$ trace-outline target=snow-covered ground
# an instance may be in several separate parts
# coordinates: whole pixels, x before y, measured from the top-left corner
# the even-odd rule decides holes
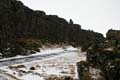
[[[38,52],[34,53],[36,54],[32,54],[28,56],[24,56],[18,55],[14,57],[8,58],[0,59],[0,61],[13,59],[25,58],[26,57],[38,55],[49,54],[47,53],[53,54],[51,53],[56,53],[64,51],[64,49],[62,48],[49,48],[45,49],[39,49],[42,51]],[[73,50],[77,50],[76,49],[69,46],[69,47],[66,48],[68,49],[72,48]]]
[[[29,62],[18,64],[13,65],[9,66],[0,67],[0,71],[1,70],[0,75],[2,78],[6,76],[5,75],[6,74],[8,74],[22,80],[44,80],[49,77],[54,75],[59,77],[60,76],[70,76],[74,78],[78,78],[77,75],[76,61],[77,62],[82,60],[85,61],[86,59],[86,53],[83,53],[79,51],[77,52],[73,52],[77,50],[77,49],[72,47],[68,47],[66,48],[62,48],[48,49],[44,50],[39,53],[33,54],[35,55],[31,55],[31,56],[38,55],[49,54],[62,52],[64,51],[68,51],[68,53],[63,54],[40,60],[36,60],[36,61]],[[2,72],[6,73],[4,75],[3,77],[3,73],[1,73]],[[7,79],[10,80],[14,80],[12,79]],[[69,52],[70,51],[72,52]]]
[[[35,54],[32,54],[28,56],[24,56],[18,55],[14,57],[1,59],[0,60],[1,61],[15,59],[24,58],[32,56],[41,55],[48,54],[52,54],[66,51],[74,51],[79,49],[74,48],[71,46],[66,46],[63,48],[64,47],[58,48],[50,48],[40,49],[40,52],[36,52]]]

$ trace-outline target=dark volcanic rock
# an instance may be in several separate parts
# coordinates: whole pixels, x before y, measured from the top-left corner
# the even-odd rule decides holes
[[[77,63],[78,68],[77,69],[79,78],[81,79],[79,80],[85,80],[85,76],[89,70],[89,63],[87,62],[82,61]]]
[[[104,79],[99,79],[102,80],[120,80],[120,39],[119,35],[120,31],[118,30],[109,30],[107,34],[107,39],[103,42],[99,44],[100,43],[94,43],[90,45],[87,45],[87,47],[85,46],[86,51],[87,49],[87,61],[83,63],[81,62],[79,62],[78,67],[78,71],[80,79],[81,80],[86,80],[81,77],[85,77],[86,76],[83,76],[88,74],[89,73],[85,73],[85,71],[83,70],[86,69],[81,67],[83,67],[85,63],[87,63],[87,67],[91,67],[91,66],[101,70],[102,74],[102,77],[104,77]],[[84,74],[82,73],[84,73],[86,74],[82,75]],[[84,47],[83,48],[84,50]]]
[[[106,36],[109,40],[110,39],[120,40],[120,30],[113,30],[111,29],[107,32]]]
[[[89,62],[82,61],[77,63],[78,69],[77,67],[78,72],[79,80],[105,80],[105,75],[104,77],[103,72],[96,67],[93,67],[93,65],[89,64]]]
[[[68,44],[75,46],[79,46],[89,42],[97,42],[103,40],[103,38],[104,38],[102,34],[91,31],[81,29],[81,26],[77,24],[74,24],[72,20],[71,19],[69,24],[65,19],[61,18],[56,15],[46,15],[46,13],[42,11],[35,11],[25,6],[24,5],[21,1],[13,0],[0,0],[0,53],[2,53],[6,58],[6,55],[10,56],[14,56],[18,54],[24,54],[28,52],[31,53],[36,51],[40,51],[37,49],[42,46],[41,45],[47,42],[48,43],[63,44],[61,43]]]

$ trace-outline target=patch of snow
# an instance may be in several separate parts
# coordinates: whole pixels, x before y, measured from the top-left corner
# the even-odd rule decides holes
[[[69,46],[65,48],[67,49],[65,50],[71,51],[78,50],[78,49],[71,46]]]
[[[24,76],[19,79],[26,80],[44,80],[44,78],[36,75],[30,74],[28,74]]]
[[[6,66],[7,67],[1,67],[0,69],[6,71],[6,73],[8,73],[12,75],[13,75],[19,79],[26,80],[45,80],[43,79],[52,75],[61,76],[70,76],[76,79],[78,78],[76,63],[76,62],[81,61],[85,61],[86,59],[86,53],[84,52],[85,53],[79,52],[70,52],[66,53],[63,54],[59,55],[58,55],[54,57],[46,58],[48,59],[38,60],[35,61],[19,64],[13,66],[22,65],[26,66],[24,68],[20,68],[10,69],[10,68]],[[34,54],[36,55],[50,53],[50,54],[53,53],[62,52],[66,49],[60,48],[56,48],[58,49],[48,49],[41,51],[41,53]],[[76,49],[71,47],[67,47],[66,50],[71,51],[78,50]],[[30,70],[31,67],[33,67],[36,69],[34,70]],[[26,72],[24,73],[19,72],[22,71],[21,70]],[[23,74],[21,75],[18,74]]]
[[[103,50],[108,51],[114,51],[114,48],[112,47],[108,47],[110,48],[106,48]]]
[[[75,80],[79,79],[78,73],[77,70],[77,65],[75,65],[75,74],[74,78]]]
[[[56,48],[54,49],[51,48],[47,49],[41,50],[41,52],[36,52],[35,54],[31,54],[31,56],[38,55],[49,54],[52,53],[50,54],[55,53],[63,52],[65,50],[61,48]]]
[[[89,71],[93,80],[94,78],[95,80],[99,78],[100,76],[101,78],[100,74],[101,70],[99,69],[95,69],[97,68],[90,67]]]
[[[0,53],[0,57],[2,54],[3,53]]]
[[[63,48],[49,48],[45,49],[41,49],[41,51],[39,52],[35,52],[37,53],[26,56],[17,55],[17,56],[9,58],[0,59],[0,61],[14,59],[23,58],[31,56],[41,55],[48,54],[57,53],[65,51],[65,49]],[[70,49],[76,50],[78,49],[68,46],[65,48],[69,51],[73,51],[71,50]]]
[[[2,72],[0,72],[0,80],[17,80],[17,78],[9,74]]]

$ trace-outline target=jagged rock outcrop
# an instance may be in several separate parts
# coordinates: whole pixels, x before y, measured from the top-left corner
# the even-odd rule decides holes
[[[39,51],[38,48],[41,47],[42,44],[47,42],[48,43],[54,43],[59,44],[63,43],[68,44],[75,46],[79,46],[89,42],[97,42],[103,40],[103,38],[104,38],[102,34],[91,31],[81,29],[81,26],[77,24],[75,24],[71,21],[69,24],[65,19],[59,17],[56,15],[46,15],[46,13],[42,11],[35,11],[25,6],[21,1],[13,0],[0,0],[0,53],[1,53],[6,56],[3,57],[10,56],[14,56],[18,54],[21,55],[21,54],[34,53],[35,51]]]
[[[88,68],[88,70],[90,66],[91,68],[91,66],[97,69],[101,70],[102,74],[102,77],[104,77],[104,79],[99,79],[102,80],[120,80],[120,40],[119,35],[120,31],[118,30],[109,30],[107,34],[106,35],[107,39],[106,37],[105,41],[99,44],[98,43],[96,44],[92,44],[87,47],[87,48],[85,47],[87,51],[87,61],[83,63],[84,62],[79,62],[78,65],[78,69],[80,80],[84,80],[86,79],[81,79],[81,77],[85,78],[85,76],[87,73],[86,74],[84,70],[87,66]],[[86,62],[87,64],[88,65],[81,70],[83,71],[80,70],[81,68]],[[81,74],[82,74],[85,73],[83,76],[79,74]],[[98,79],[97,79],[95,80],[100,80]],[[81,73],[79,72],[81,71]]]
[[[106,39],[113,39],[120,40],[120,30],[114,30],[110,29],[107,33],[106,37],[108,38]]]

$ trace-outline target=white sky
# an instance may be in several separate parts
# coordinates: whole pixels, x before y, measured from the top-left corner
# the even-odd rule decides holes
[[[100,32],[104,34],[108,31],[107,30],[112,28],[113,29],[120,29],[120,0],[21,0],[22,2],[30,8],[36,10],[42,10],[46,12],[46,14],[58,15],[59,16],[65,18],[68,22],[70,18],[71,19],[76,23],[81,25],[83,29],[88,29],[96,31],[96,32]]]

